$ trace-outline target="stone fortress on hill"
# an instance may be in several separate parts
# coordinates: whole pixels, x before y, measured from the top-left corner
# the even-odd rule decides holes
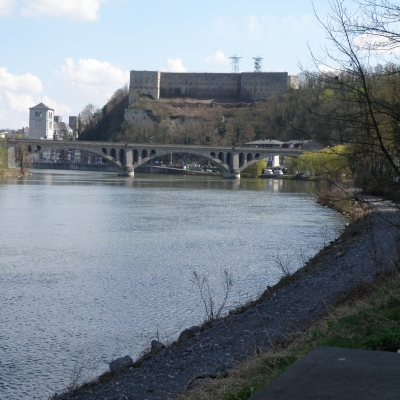
[[[264,72],[200,73],[184,73],[149,71],[130,71],[129,104],[133,106],[125,110],[124,119],[134,126],[143,127],[150,127],[156,124],[149,116],[145,109],[137,109],[132,103],[144,96],[154,100],[182,99],[185,106],[189,106],[185,99],[211,102],[211,106],[216,103],[223,107],[235,107],[258,101],[267,101],[272,94],[284,94],[289,87],[298,88],[299,82],[298,76],[289,76],[287,72]],[[183,119],[175,119],[173,124],[196,124],[199,120],[195,117],[187,117]]]
[[[206,100],[213,99],[219,102],[252,102],[262,100],[267,100],[273,94],[283,94],[289,86],[296,88],[298,85],[298,76],[289,76],[287,72],[263,72],[221,73],[184,73],[149,71],[130,71],[129,104],[131,104],[141,97],[145,96],[155,100],[163,99],[182,98],[189,98],[201,100]]]

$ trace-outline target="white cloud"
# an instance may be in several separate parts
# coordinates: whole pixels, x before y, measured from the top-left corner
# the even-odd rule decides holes
[[[92,21],[97,20],[99,16],[98,14],[101,3],[106,0],[22,0],[25,5],[21,12],[22,15],[28,17],[37,17],[43,15],[47,15],[55,17],[69,17],[78,20],[87,20]]]
[[[41,101],[54,109],[56,113],[67,113],[71,110],[67,106],[60,104],[46,96],[41,97],[43,90],[43,86],[41,80],[35,75],[28,73],[21,75],[15,75],[10,72],[4,67],[0,67],[0,128],[7,128],[14,129],[29,125],[29,108],[34,106]]]
[[[166,68],[162,68],[163,71],[174,72],[187,72],[187,70],[185,66],[184,66],[181,58],[176,58],[178,59],[168,59],[167,62],[168,67]]]
[[[19,76],[11,74],[5,67],[0,67],[0,89],[6,90],[17,91],[26,91],[36,93],[41,93],[43,89],[42,83],[39,78],[29,73]]]
[[[15,0],[0,0],[0,15],[7,15],[11,14],[15,4]]]
[[[321,74],[328,75],[340,75],[343,71],[343,69],[341,69],[330,66],[323,64],[319,64],[318,66],[318,70]]]
[[[230,64],[230,60],[229,59],[221,50],[217,51],[213,54],[209,56],[206,57],[205,60],[207,63],[221,65],[228,65]]]
[[[129,71],[123,71],[119,68],[107,62],[102,62],[95,59],[79,59],[77,64],[75,64],[72,58],[66,58],[66,65],[62,65],[62,73],[63,77],[72,83],[80,85],[101,85],[105,86],[112,85],[121,85],[125,83],[129,80]]]
[[[34,101],[34,96],[30,93],[22,93],[7,91],[3,91],[5,104],[9,110],[17,114],[24,115],[26,121],[28,117],[28,111],[29,107],[36,105],[39,101]]]
[[[29,73],[22,75],[14,75],[8,71],[6,67],[0,67],[0,97],[2,100],[0,104],[0,128],[19,128],[28,124],[28,109],[38,103],[35,99],[43,90],[43,85],[39,78]]]
[[[364,50],[373,52],[378,53],[396,53],[400,52],[400,46],[396,37],[395,39],[383,35],[378,33],[367,33],[356,36],[353,41],[353,45],[357,47],[360,50]]]
[[[67,115],[71,115],[71,108],[67,105],[58,102],[54,100],[47,96],[42,96],[41,101],[48,106],[54,109],[55,113],[55,115],[62,115],[60,116]]]
[[[82,96],[86,98],[88,102],[103,105],[115,91],[129,82],[129,71],[125,71],[107,62],[102,62],[95,59],[79,59],[76,64],[72,58],[67,58],[61,69],[61,73],[55,70],[55,75],[62,76],[65,81],[76,91]]]

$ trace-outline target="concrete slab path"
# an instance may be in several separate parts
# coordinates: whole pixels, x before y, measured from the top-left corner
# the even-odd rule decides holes
[[[328,347],[317,347],[287,370],[251,399],[255,400],[359,400],[400,400],[400,354],[396,353],[366,350],[351,349]]]

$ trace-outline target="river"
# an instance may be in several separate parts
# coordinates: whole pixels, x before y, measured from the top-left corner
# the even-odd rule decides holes
[[[168,342],[176,339],[180,331],[192,325],[201,323],[205,314],[193,276],[194,270],[207,276],[217,305],[221,299],[224,268],[232,274],[234,285],[227,304],[227,310],[256,297],[269,285],[276,283],[281,275],[279,262],[294,271],[331,240],[338,236],[344,226],[344,216],[314,203],[313,195],[318,183],[272,179],[224,180],[218,177],[198,177],[137,174],[134,179],[117,177],[115,173],[32,170],[32,175],[23,179],[0,179],[1,238],[0,259],[0,399],[44,399],[70,385],[79,371],[83,378],[93,377],[106,370],[111,360],[128,354],[135,358],[156,338]]]

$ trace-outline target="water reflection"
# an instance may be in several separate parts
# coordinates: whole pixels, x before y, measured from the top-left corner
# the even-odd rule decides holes
[[[119,177],[113,172],[106,173],[102,172],[68,171],[54,171],[32,170],[33,176],[22,179],[14,179],[10,178],[4,181],[18,185],[72,185],[101,185],[116,186],[134,188],[145,188],[156,184],[161,188],[211,189],[218,190],[266,190],[276,193],[314,193],[317,188],[324,184],[308,181],[296,181],[284,179],[256,179],[244,178],[237,180],[222,179],[221,177],[209,176],[174,175],[154,174],[136,174],[134,178]]]

